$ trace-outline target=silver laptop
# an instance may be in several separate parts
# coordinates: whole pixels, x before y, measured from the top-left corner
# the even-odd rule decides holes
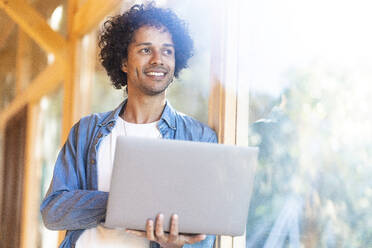
[[[105,226],[112,228],[126,228],[140,230],[145,230],[146,220],[150,218],[154,219],[158,213],[164,213],[164,230],[169,231],[170,216],[176,212],[179,216],[179,233],[195,233],[238,236],[244,234],[257,159],[258,148],[252,147],[243,147],[206,143],[174,140],[127,137],[118,137],[117,142],[109,196]]]

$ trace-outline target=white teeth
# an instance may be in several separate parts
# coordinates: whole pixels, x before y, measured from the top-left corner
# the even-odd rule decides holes
[[[150,72],[146,73],[147,75],[154,76],[164,76],[165,74],[166,73],[158,72]]]

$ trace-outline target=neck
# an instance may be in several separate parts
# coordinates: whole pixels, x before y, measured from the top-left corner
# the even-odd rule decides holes
[[[128,122],[141,124],[154,122],[159,120],[165,106],[166,102],[165,93],[158,96],[145,97],[131,96],[129,93],[124,113],[121,114],[121,116],[124,120]]]

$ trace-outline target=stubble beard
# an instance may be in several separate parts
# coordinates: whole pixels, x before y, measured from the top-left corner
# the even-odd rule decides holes
[[[145,94],[149,96],[154,96],[159,95],[165,92],[169,86],[173,81],[174,76],[172,75],[173,76],[169,77],[167,82],[164,86],[163,88],[157,89],[152,88],[148,87],[141,86],[141,91]]]

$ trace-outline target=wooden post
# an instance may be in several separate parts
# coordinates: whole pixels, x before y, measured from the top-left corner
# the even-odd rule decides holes
[[[35,131],[37,128],[38,113],[40,112],[38,104],[33,103],[29,103],[27,109],[27,119],[26,138],[25,161],[23,191],[22,223],[21,226],[21,248],[34,247],[37,242],[39,221],[38,216],[40,205],[40,179],[40,166],[34,166],[41,163],[40,161],[36,161],[35,150],[36,138]]]
[[[242,74],[239,70],[239,14],[239,1],[233,0],[229,2],[223,1],[217,1],[215,5],[216,11],[212,21],[215,25],[214,34],[212,40],[215,41],[212,47],[211,70],[211,92],[209,104],[209,125],[218,132],[219,143],[225,144],[242,145],[248,145],[248,90],[243,89],[243,81],[238,77]],[[220,248],[244,248],[246,239],[245,235],[239,237],[223,236],[218,236],[216,242],[215,247]]]

